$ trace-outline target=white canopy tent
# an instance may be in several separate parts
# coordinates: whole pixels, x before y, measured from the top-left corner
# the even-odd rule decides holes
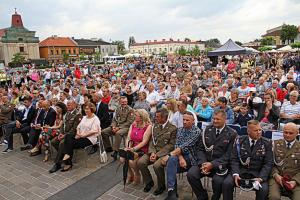
[[[293,49],[290,45],[286,45],[288,46],[285,46],[281,48],[277,49],[277,51],[284,52],[296,52],[296,49]]]

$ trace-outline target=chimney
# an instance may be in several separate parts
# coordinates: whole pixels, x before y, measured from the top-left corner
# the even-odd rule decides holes
[[[151,43],[151,40],[149,40],[149,43]]]
[[[21,15],[18,14],[15,8],[15,14],[12,15],[11,27],[23,28],[23,24]]]
[[[148,43],[148,40],[146,40],[146,43]]]
[[[162,39],[163,42],[165,42],[165,39]]]
[[[157,42],[157,40],[154,40],[154,42]]]
[[[180,40],[181,39],[176,40],[179,42]]]

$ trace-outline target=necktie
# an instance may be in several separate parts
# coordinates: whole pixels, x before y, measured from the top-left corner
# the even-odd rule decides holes
[[[96,113],[98,113],[100,104],[99,102],[97,105]]]
[[[287,149],[290,149],[291,147],[291,143],[289,141],[287,144]]]
[[[220,130],[218,129],[216,129],[216,136],[217,138],[220,134]]]
[[[251,148],[250,146],[251,152],[252,152],[254,148],[255,144],[255,140],[251,140]]]

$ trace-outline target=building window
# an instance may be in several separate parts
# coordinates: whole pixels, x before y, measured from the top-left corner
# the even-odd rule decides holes
[[[69,54],[71,54],[71,50],[69,50]]]
[[[133,53],[135,53],[135,50],[133,50]]]
[[[167,52],[167,48],[165,48],[164,51]]]
[[[104,49],[102,49],[103,54],[104,53]]]
[[[152,49],[150,47],[149,52],[152,52]]]
[[[23,38],[18,38],[19,43],[20,42],[23,42]]]
[[[156,48],[154,48],[153,51],[156,52]]]
[[[50,51],[51,55],[55,54],[54,53],[53,50]]]
[[[76,54],[76,50],[74,48],[73,53],[74,54]]]
[[[163,51],[161,50],[163,49],[159,48],[159,52]]]
[[[145,49],[144,52],[147,52],[147,49]]]
[[[19,47],[20,52],[23,53],[24,51],[24,47]]]
[[[170,51],[172,51],[172,47],[170,47]]]
[[[106,52],[108,53],[108,48],[106,48]]]
[[[58,55],[59,54],[59,50],[56,50],[56,54]]]

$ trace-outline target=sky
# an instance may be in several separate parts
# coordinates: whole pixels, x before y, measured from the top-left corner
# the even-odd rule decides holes
[[[11,20],[11,16],[14,12],[14,7],[22,15],[23,23],[26,28],[30,30],[36,31],[36,35],[42,40],[50,36],[55,35],[66,37],[85,38],[101,38],[107,41],[122,40],[127,44],[129,36],[134,36],[137,43],[147,40],[158,40],[171,38],[176,39],[190,38],[192,40],[205,40],[213,38],[217,38],[224,44],[230,37],[235,41],[248,42],[260,37],[265,33],[267,29],[282,25],[284,23],[289,24],[300,25],[300,0],[146,0],[31,0],[1,0],[0,9],[0,28],[5,28],[10,26]]]

